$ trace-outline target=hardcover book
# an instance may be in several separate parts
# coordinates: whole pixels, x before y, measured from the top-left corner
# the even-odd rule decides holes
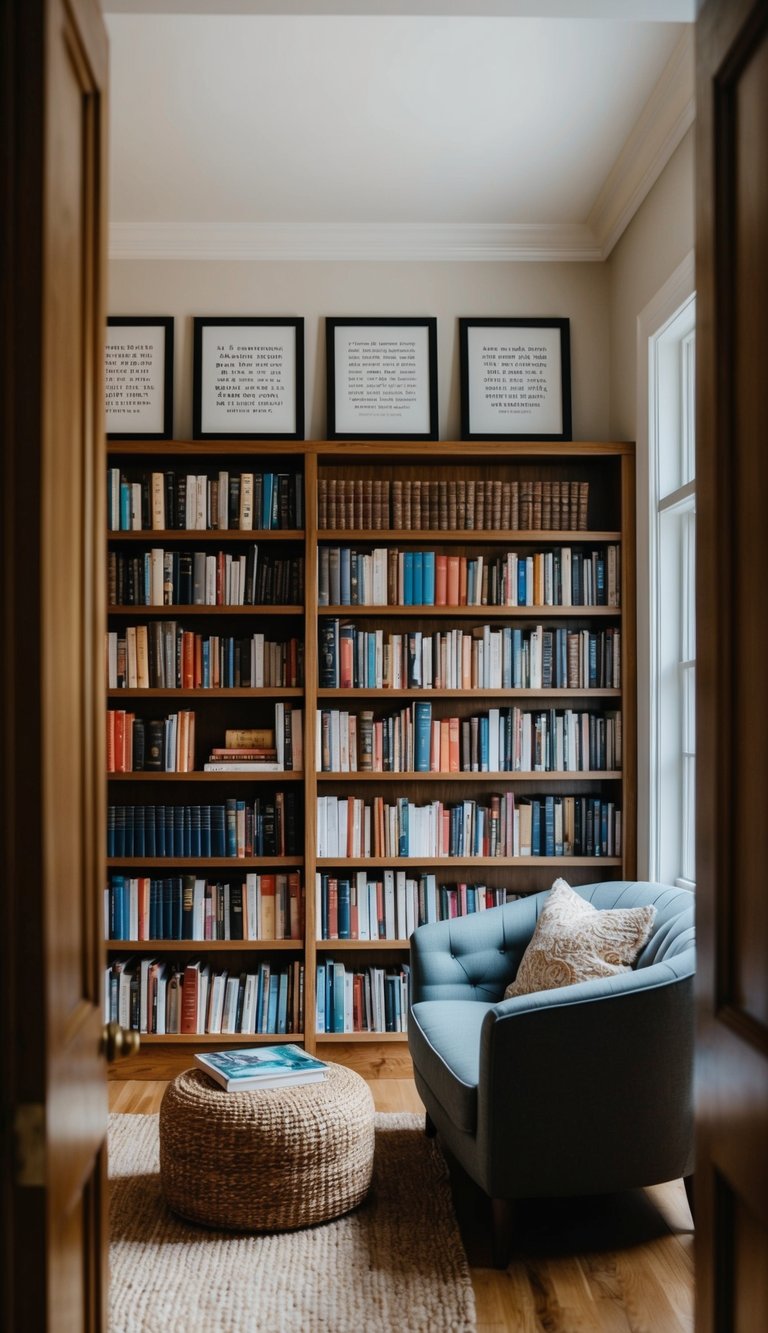
[[[323,1081],[327,1065],[291,1043],[281,1045],[239,1049],[195,1055],[195,1063],[227,1091],[260,1090]]]

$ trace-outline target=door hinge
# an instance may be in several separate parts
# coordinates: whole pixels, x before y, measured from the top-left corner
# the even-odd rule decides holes
[[[46,1177],[46,1129],[45,1106],[41,1103],[21,1103],[16,1108],[14,1123],[16,1146],[16,1185],[23,1187],[44,1187]]]

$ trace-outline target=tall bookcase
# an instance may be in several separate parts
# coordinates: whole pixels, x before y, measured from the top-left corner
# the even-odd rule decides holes
[[[221,802],[225,793],[253,800],[260,791],[295,790],[304,815],[302,846],[292,856],[243,859],[113,858],[107,870],[127,875],[175,875],[184,871],[243,878],[246,871],[299,871],[305,898],[302,938],[279,941],[108,941],[108,960],[149,955],[182,963],[193,956],[238,973],[254,969],[262,958],[305,965],[301,1030],[275,1035],[142,1036],[142,1051],[121,1074],[161,1078],[187,1065],[196,1047],[287,1039],[336,1060],[408,1069],[406,1038],[402,1032],[317,1033],[315,982],[318,965],[333,959],[352,969],[401,967],[408,958],[408,939],[320,940],[318,874],[353,879],[362,868],[378,876],[404,869],[410,879],[432,873],[438,885],[472,884],[519,894],[546,889],[559,874],[576,884],[635,874],[636,826],[634,448],[627,443],[390,442],[112,442],[107,463],[132,478],[145,471],[172,469],[215,477],[221,469],[296,473],[303,478],[304,528],[269,531],[174,531],[109,532],[110,548],[122,552],[144,551],[153,546],[235,551],[252,542],[263,552],[304,555],[304,599],[300,605],[109,607],[109,628],[121,630],[136,619],[171,619],[225,633],[249,634],[255,629],[277,639],[302,636],[304,681],[293,688],[110,690],[108,704],[149,717],[178,707],[196,712],[196,772],[111,775],[109,803],[177,800]],[[550,712],[550,723],[567,708],[600,719],[621,715],[621,766],[574,771],[420,772],[319,772],[316,720],[318,708],[371,713],[375,721],[428,700],[434,720],[477,717],[493,709]],[[620,637],[620,682],[552,687],[393,688],[320,686],[319,652],[334,621],[387,636],[419,629],[426,636],[449,630],[520,629],[527,644],[531,630],[616,631]],[[481,807],[510,791],[516,802],[583,797],[620,811],[620,848],[612,855],[396,856],[372,850],[358,857],[318,856],[317,797],[408,800],[415,806],[475,800]],[[520,560],[566,550],[606,558],[609,546],[618,552],[615,605],[359,605],[318,603],[318,572],[324,548],[433,553],[491,563],[513,552]],[[368,507],[360,526],[319,527],[318,497],[334,483],[357,497],[344,518],[359,523],[361,494],[372,481],[389,482],[389,505],[375,514],[377,523],[392,523],[395,483],[438,482],[481,485],[514,481],[521,496],[555,483],[588,483],[587,528],[445,528],[441,523],[467,522],[466,506],[456,515],[433,511],[423,527],[374,526]],[[210,774],[199,771],[211,746],[222,745],[226,727],[271,726],[275,701],[303,709],[303,772]]]

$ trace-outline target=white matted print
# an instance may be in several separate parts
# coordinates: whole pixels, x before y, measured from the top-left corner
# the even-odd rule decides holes
[[[462,438],[496,438],[542,440],[569,440],[571,436],[569,341],[567,320],[491,320],[487,321],[462,319],[461,324]]]
[[[434,319],[392,320],[338,319],[329,317],[327,322],[328,386],[328,438],[372,438],[405,437],[412,439],[437,439],[436,366],[436,323]]]
[[[276,319],[204,318],[195,318],[193,430],[194,438],[303,438],[304,422],[303,384],[303,319]]]
[[[173,321],[171,317],[129,317],[115,316],[108,319],[105,356],[105,385],[106,431],[110,438],[158,439],[171,438],[172,429]]]

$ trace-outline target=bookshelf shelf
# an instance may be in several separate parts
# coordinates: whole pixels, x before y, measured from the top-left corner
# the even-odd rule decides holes
[[[543,782],[616,781],[621,780],[622,774],[619,770],[571,771],[517,771],[477,772],[417,772],[413,771],[395,772],[317,772],[317,782],[349,783],[384,782],[442,782],[454,784],[480,783]]]
[[[188,616],[265,617],[274,616],[303,616],[305,609],[303,605],[196,605],[176,604],[172,605],[108,605],[108,615],[128,618],[139,617],[184,618]]]
[[[282,785],[286,782],[296,783],[305,781],[303,773],[291,770],[260,772],[255,771],[213,772],[192,771],[188,772],[142,771],[108,773],[109,782],[127,782],[134,783],[159,782],[168,784],[179,783],[233,783],[238,784],[256,782]]]
[[[408,934],[397,896],[392,940],[320,939],[321,876],[350,881],[356,892],[393,874],[399,889],[430,876],[442,894],[484,892],[494,900],[547,888],[560,873],[576,885],[636,873],[634,446],[630,443],[489,441],[395,441],[109,441],[107,465],[134,481],[152,470],[217,478],[222,473],[274,472],[302,478],[303,507],[287,511],[292,528],[151,528],[142,510],[143,530],[109,531],[109,546],[126,564],[153,546],[178,554],[193,549],[245,556],[247,547],[258,546],[258,559],[303,558],[303,579],[283,586],[304,589],[304,601],[273,605],[110,605],[108,624],[121,637],[161,634],[153,621],[177,621],[178,632],[250,641],[257,631],[277,642],[300,641],[287,678],[304,679],[302,687],[109,689],[109,707],[149,721],[180,707],[196,710],[196,760],[222,744],[225,730],[271,726],[275,704],[283,702],[303,712],[303,772],[138,772],[109,774],[110,802],[129,804],[180,801],[269,800],[272,790],[294,795],[302,837],[298,856],[224,857],[113,857],[107,861],[108,874],[164,879],[183,875],[231,886],[253,874],[272,876],[298,871],[305,904],[302,940],[197,940],[107,941],[106,950],[111,966],[130,954],[147,963],[209,961],[212,970],[254,974],[272,955],[276,968],[302,969],[300,1033],[143,1034],[148,1070],[168,1068],[195,1048],[297,1041],[313,1052],[319,1045],[333,1059],[374,1059],[376,1044],[405,1047],[406,1035],[398,1031],[317,1033],[316,970],[331,961],[357,975],[369,968],[393,977],[407,965]],[[606,719],[621,714],[621,755],[604,749],[583,762],[614,762],[611,769],[477,772],[317,772],[317,710],[372,711],[376,723],[422,701],[436,703],[429,716],[436,722],[458,715],[461,723],[493,709],[556,714],[568,709]],[[402,795],[415,805],[476,803],[476,809],[496,810],[499,792],[514,794],[516,812],[527,802],[549,809],[563,802],[586,803],[621,812],[621,851],[615,855],[388,856],[318,857],[318,798],[396,805]],[[584,644],[605,654],[594,673],[585,648],[578,672],[542,673],[540,680],[611,681],[612,688],[527,688],[537,677],[526,669],[502,678],[522,680],[523,688],[330,688],[326,658],[331,619],[352,625],[355,635],[380,635],[383,646],[394,636],[445,636],[456,629],[477,642],[509,626],[511,639],[528,654],[534,631],[561,645],[559,662],[566,662],[563,635],[576,630]],[[486,598],[486,604],[444,605],[319,605],[318,579],[322,548],[335,547],[368,556],[376,549],[397,550],[402,563],[431,550],[466,568],[469,596]],[[620,571],[615,605],[488,605],[491,598],[517,595],[492,590],[491,569],[503,570],[505,553],[562,563],[561,546],[608,565],[609,553]],[[588,483],[587,528],[574,526],[576,511],[561,499],[562,528],[535,526],[545,515],[545,486],[567,483],[572,507],[577,483]],[[484,491],[488,529],[480,519],[480,490],[475,489],[477,528],[459,527],[472,511],[458,507],[462,484],[470,495],[470,485],[502,487],[502,503],[518,484],[520,509],[510,509],[510,527],[499,523],[495,491]],[[396,481],[417,505],[413,484],[447,486],[449,528],[441,511],[412,508],[413,523],[395,507]],[[476,591],[466,564],[476,553],[483,556],[489,590]],[[382,482],[381,528],[356,505],[376,502],[367,482]],[[501,675],[477,673],[449,670],[440,679],[502,679]],[[610,645],[620,640],[621,685],[610,670]],[[357,660],[346,681],[382,678]],[[349,506],[334,517],[330,506],[331,482]],[[136,583],[124,582],[111,596],[132,596]],[[246,669],[208,678],[249,680]],[[377,586],[377,595],[392,596],[398,580]],[[553,584],[535,582],[536,596],[549,595]],[[399,670],[385,679],[420,678]],[[166,669],[145,679],[175,679]],[[458,509],[452,514],[450,497],[455,483]],[[329,595],[337,599],[342,585],[330,583]],[[255,594],[269,597],[271,584],[264,583]],[[398,1050],[380,1058],[407,1059]],[[535,508],[540,483],[542,510]],[[506,587],[497,571],[495,588]],[[199,784],[211,784],[204,798]]]
[[[408,869],[416,869],[427,866],[445,870],[464,868],[483,870],[494,868],[512,869],[526,867],[592,868],[596,871],[603,865],[622,865],[622,857],[577,857],[573,856],[551,857],[536,856],[502,857],[440,857],[430,856],[392,857],[373,855],[364,858],[318,857],[316,861],[317,868],[364,868],[372,865],[377,866]]]
[[[304,529],[175,529],[110,530],[108,535],[111,543],[116,545],[124,543],[142,543],[143,545],[163,543],[205,544],[212,543],[246,542],[250,544],[259,544],[263,542],[304,542]]]
[[[164,939],[147,941],[129,940],[107,940],[107,948],[109,952],[154,953],[244,953],[261,952],[265,953],[282,952],[296,953],[303,950],[303,941],[291,940],[168,940]]]
[[[431,544],[438,545],[459,543],[466,546],[501,545],[508,547],[531,544],[554,545],[568,545],[589,543],[620,542],[623,536],[619,530],[588,531],[572,530],[535,530],[445,529],[435,528],[415,530],[391,529],[337,529],[318,529],[318,541],[331,544],[345,544],[351,541],[373,545],[385,543],[395,545]]]
[[[441,619],[522,619],[544,621],[564,618],[575,620],[586,618],[618,618],[622,615],[620,609],[606,606],[501,606],[475,605],[445,606],[424,605],[412,606],[374,605],[335,605],[318,607],[318,615],[349,619],[358,617],[417,618],[422,621],[434,618]]]
[[[304,690],[299,687],[286,687],[252,688],[231,687],[201,688],[122,688],[107,690],[108,700],[127,701],[158,698],[194,700],[196,704],[200,702],[242,699],[255,700],[262,699],[269,700],[295,698],[303,698]]]
[[[233,871],[246,870],[294,869],[302,867],[304,862],[303,856],[271,856],[240,858],[229,857],[160,857],[132,856],[107,858],[107,868],[112,869],[164,869],[168,871],[200,868],[213,869],[224,869]]]
[[[621,689],[608,688],[600,689],[503,689],[478,688],[474,689],[422,689],[356,688],[334,689],[319,687],[317,693],[318,700],[361,699],[372,699],[384,702],[388,700],[461,700],[465,699],[480,700],[502,700],[512,703],[518,700],[544,701],[549,699],[565,702],[569,700],[621,699]],[[118,694],[126,693],[118,690]]]

